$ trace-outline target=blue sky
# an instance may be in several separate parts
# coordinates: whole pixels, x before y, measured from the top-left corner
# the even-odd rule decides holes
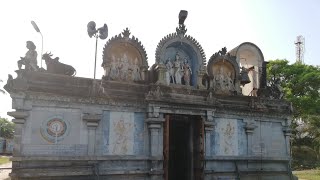
[[[256,32],[258,32],[259,39],[265,48],[266,49],[262,49],[267,60],[277,58],[285,58],[291,61],[295,61],[295,50],[294,41],[297,35],[301,35],[305,37],[305,64],[319,65],[317,59],[318,43],[320,39],[320,25],[318,19],[320,19],[320,15],[319,11],[320,5],[320,1],[312,0],[300,1],[302,0],[287,0],[255,1],[251,0],[248,1],[250,15],[252,13],[251,20],[254,25]]]
[[[187,34],[196,38],[203,48],[208,60],[212,54],[226,46],[229,51],[241,43],[249,41],[257,45],[262,51],[266,60],[287,58],[290,62],[295,62],[295,47],[294,43],[296,36],[301,35],[305,37],[305,46],[306,50],[304,58],[306,64],[319,65],[318,56],[320,37],[320,27],[319,23],[320,15],[320,0],[226,0],[221,1],[189,0],[178,1],[164,0],[159,1],[141,0],[104,1],[94,0],[87,1],[81,0],[77,1],[53,0],[12,0],[0,2],[1,29],[0,30],[2,67],[0,73],[0,79],[6,81],[8,73],[16,76],[14,71],[17,67],[17,60],[26,53],[25,41],[31,40],[36,44],[38,53],[38,62],[40,66],[41,37],[33,28],[30,21],[34,20],[38,25],[44,37],[44,52],[51,51],[54,56],[58,56],[61,62],[74,66],[77,71],[77,76],[93,78],[94,53],[95,40],[89,38],[86,31],[86,26],[89,21],[96,21],[98,28],[107,22],[109,29],[109,38],[118,34],[127,27],[131,30],[132,34],[140,40],[147,51],[149,66],[154,63],[156,46],[163,37],[173,32],[178,24],[178,14],[181,9],[188,10],[189,14],[185,22],[188,30]],[[6,112],[11,110],[11,97],[7,94],[0,96],[0,116],[7,117]],[[98,42],[97,77],[102,77],[103,71],[100,66],[102,59],[102,50],[106,40]]]

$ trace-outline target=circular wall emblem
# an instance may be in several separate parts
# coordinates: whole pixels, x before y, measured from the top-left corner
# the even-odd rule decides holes
[[[62,119],[62,117],[56,116],[51,118],[50,118],[47,120],[43,121],[43,122],[40,129],[41,134],[44,139],[51,143],[57,143],[63,140],[69,133],[70,125],[68,121]]]

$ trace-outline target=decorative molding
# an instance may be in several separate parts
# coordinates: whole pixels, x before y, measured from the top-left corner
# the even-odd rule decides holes
[[[284,135],[287,136],[291,136],[292,135],[292,131],[294,131],[288,126],[284,126],[283,129]]]
[[[257,127],[254,122],[255,121],[251,122],[247,122],[244,128],[245,128],[246,133],[248,134],[252,134],[253,133],[255,128],[257,128]]]
[[[206,101],[210,104],[220,106],[222,106],[221,102],[215,97],[211,94],[214,94],[210,91],[206,99]]]
[[[24,119],[28,117],[29,116],[29,112],[27,111],[14,111],[10,112],[7,112],[7,115],[14,117],[16,119]]]
[[[207,110],[206,113],[206,121],[213,121],[214,120],[214,116],[216,109],[212,109],[214,110]]]
[[[164,96],[163,95],[163,94],[160,89],[160,86],[157,86],[155,90],[152,91],[151,89],[146,95],[146,99],[148,100],[151,99],[159,99]]]
[[[102,118],[102,115],[100,114],[93,114],[85,113],[82,118],[85,122],[86,121],[88,127],[97,127]]]

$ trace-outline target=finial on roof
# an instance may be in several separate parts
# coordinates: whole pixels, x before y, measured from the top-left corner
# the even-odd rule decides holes
[[[123,37],[128,38],[129,38],[130,34],[131,34],[129,29],[127,28],[123,30],[125,31],[122,32]]]
[[[179,25],[185,24],[184,23],[185,19],[187,18],[188,12],[189,11],[184,10],[180,10],[179,17],[178,15],[179,21]]]

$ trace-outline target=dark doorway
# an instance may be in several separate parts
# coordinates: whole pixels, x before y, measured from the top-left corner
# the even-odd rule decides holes
[[[199,116],[177,115],[167,115],[165,124],[164,133],[164,162],[165,180],[202,180],[201,172],[203,171],[202,163],[203,151],[203,142],[201,133],[203,128],[201,119]]]

